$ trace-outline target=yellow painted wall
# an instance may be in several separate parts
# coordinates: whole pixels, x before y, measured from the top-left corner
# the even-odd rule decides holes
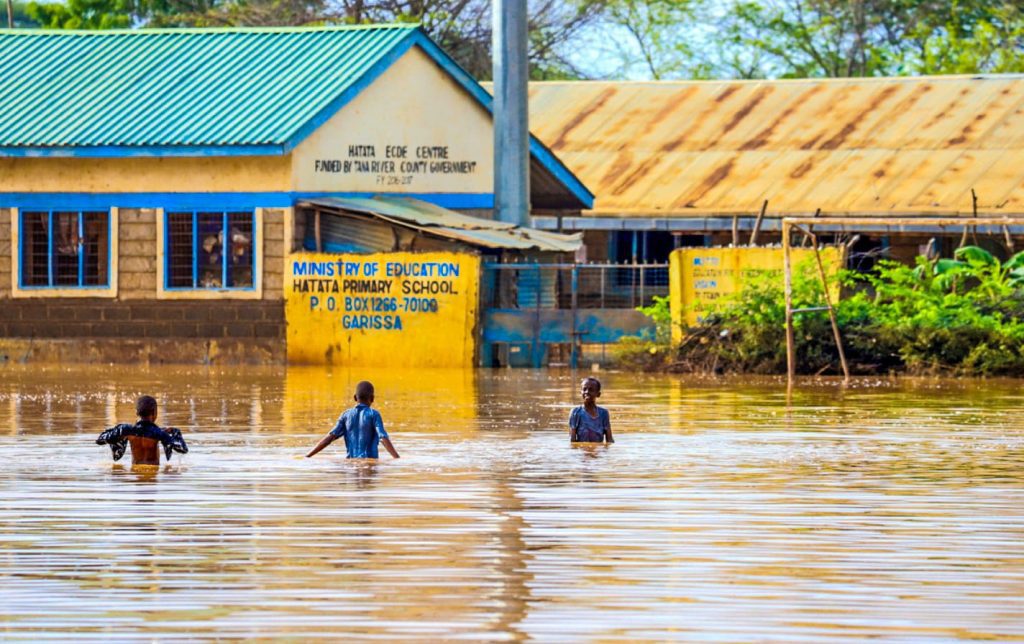
[[[367,255],[342,255],[303,252],[290,255],[287,261],[285,283],[288,358],[291,363],[328,364],[375,367],[468,367],[473,365],[479,288],[479,258],[473,255],[454,253],[383,253]],[[400,274],[411,271],[413,276]]]
[[[402,436],[405,431],[422,431],[425,410],[444,410],[446,429],[470,439],[477,430],[477,392],[475,371],[468,369],[450,369],[358,367],[336,367],[326,370],[322,366],[288,365],[286,372],[284,397],[282,401],[283,426],[286,433],[303,433],[313,431],[321,434],[331,429],[341,412],[354,404],[355,384],[366,379],[375,385],[375,407],[381,412],[386,429],[393,435],[397,448],[402,451]]]
[[[670,253],[670,303],[673,323],[672,330],[674,343],[681,341],[684,327],[699,324],[708,308],[716,301],[741,290],[745,279],[768,272],[775,273],[783,279],[784,253],[781,247],[732,247],[726,248],[681,248]],[[843,256],[837,248],[829,247],[822,250],[822,260],[827,272],[834,273],[842,264]],[[814,267],[814,253],[812,249],[791,249],[794,270],[808,262]]]
[[[400,58],[373,83],[295,149],[292,155],[294,187],[297,191],[417,192],[490,193],[493,185],[493,139],[490,114],[472,98],[418,48],[414,47]]]
[[[288,157],[252,157],[87,158],[0,158],[0,192],[128,192],[257,192],[288,191],[290,184],[290,161]]]

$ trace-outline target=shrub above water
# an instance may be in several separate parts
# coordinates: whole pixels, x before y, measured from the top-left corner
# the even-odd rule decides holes
[[[946,373],[960,375],[1024,375],[1024,251],[1002,263],[978,246],[960,248],[953,258],[933,260],[918,256],[913,267],[890,260],[880,261],[870,273],[840,271],[829,288],[842,287],[843,295],[836,304],[836,314],[851,370],[860,373]],[[745,373],[785,373],[785,296],[781,275],[764,274],[747,282],[741,291],[718,302],[698,327],[687,329],[680,346],[669,349],[670,319],[666,297],[641,310],[653,318],[658,330],[654,337],[628,340],[620,348],[620,359],[628,365],[643,355],[642,368],[659,366],[676,370]],[[839,360],[827,312],[805,312],[794,316],[794,334],[800,374],[838,373]],[[822,286],[811,263],[796,267],[793,274],[793,305],[799,309],[825,306]]]

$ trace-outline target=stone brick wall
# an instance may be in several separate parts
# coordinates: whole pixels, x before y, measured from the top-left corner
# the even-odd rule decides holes
[[[0,300],[4,300],[10,297],[12,284],[12,265],[11,261],[12,247],[11,229],[10,225],[11,219],[11,213],[9,209],[0,208]]]
[[[214,299],[210,300],[157,300],[157,211],[152,209],[118,209],[118,294],[116,299],[94,298],[10,298],[11,268],[10,211],[0,209],[0,327],[0,338],[28,338],[60,340],[86,339],[114,343],[163,342],[181,338],[183,346],[202,347],[204,341],[229,341],[240,347],[250,344],[260,355],[283,356],[285,329],[283,293],[284,241],[284,211],[267,209],[263,213],[263,300]]]
[[[0,337],[71,338],[104,338],[132,340],[152,338],[227,339],[243,340],[278,339],[284,341],[284,309],[281,301],[247,301],[243,300],[205,301],[114,301],[97,298],[68,299],[14,299],[5,301],[0,308]]]
[[[283,275],[285,250],[284,245],[284,211],[278,209],[272,210],[268,209],[263,211],[263,300],[270,300],[283,301]]]
[[[157,211],[150,209],[118,209],[118,241],[119,247],[118,274],[118,300],[155,300],[157,279],[157,240],[156,235]]]

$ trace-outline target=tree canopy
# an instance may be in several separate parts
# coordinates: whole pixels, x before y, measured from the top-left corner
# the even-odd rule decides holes
[[[1024,72],[1024,5],[1013,0],[715,0],[528,0],[531,73],[534,79],[594,77],[613,78],[745,78],[874,76]],[[78,29],[354,24],[382,22],[417,22],[470,73],[483,80],[491,77],[491,0],[66,0],[62,2],[27,4],[23,23],[34,22],[45,28]]]

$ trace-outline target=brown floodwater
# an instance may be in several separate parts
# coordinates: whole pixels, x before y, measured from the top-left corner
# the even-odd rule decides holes
[[[625,639],[810,642],[876,639],[897,641],[1024,640],[1024,388],[1020,382],[860,381],[845,390],[827,382],[799,387],[790,398],[776,381],[685,381],[671,376],[603,373],[604,395],[618,442],[608,447],[572,448],[567,443],[566,417],[577,396],[577,377],[563,371],[351,371],[340,369],[0,367],[0,638],[76,637],[100,640],[205,637],[546,639]],[[118,464],[93,439],[106,426],[133,419],[133,400],[144,392],[161,399],[160,422],[182,427],[192,451],[157,469]],[[377,405],[402,459],[374,463],[346,461],[338,443],[311,460],[302,457],[350,402],[354,382],[367,377],[377,385]]]

